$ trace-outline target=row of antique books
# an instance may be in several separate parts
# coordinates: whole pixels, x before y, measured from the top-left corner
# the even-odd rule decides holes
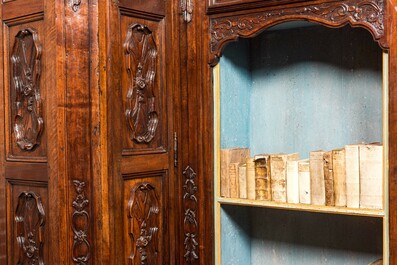
[[[250,150],[246,148],[230,148],[221,150],[220,191],[223,198],[238,198],[256,200],[264,200],[289,203],[296,203],[370,209],[382,209],[383,201],[383,146],[379,144],[353,144],[330,151],[311,151],[309,159],[301,159],[298,153],[287,154],[283,153],[271,154],[260,154],[250,158]]]

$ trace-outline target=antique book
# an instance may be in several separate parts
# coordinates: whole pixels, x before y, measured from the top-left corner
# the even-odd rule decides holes
[[[360,186],[359,182],[360,177],[359,170],[359,144],[354,144],[350,145],[345,145],[345,155],[346,177],[346,206],[350,208],[359,208],[359,204],[360,200],[359,196],[360,194]]]
[[[246,163],[244,163],[239,165],[238,172],[239,191],[239,198],[246,199],[247,199],[247,170]]]
[[[255,165],[254,158],[247,158],[246,161],[246,170],[247,188],[247,198],[251,200],[255,200],[256,195],[255,192]]]
[[[298,167],[298,160],[288,160],[287,163],[286,175],[287,183],[287,202],[290,203],[299,203],[299,188]]]
[[[220,156],[221,163],[220,168],[221,166],[220,173],[220,196],[223,197],[230,197],[230,187],[229,168],[229,164],[231,163],[244,162],[249,156],[250,152],[249,148],[243,148],[233,147],[235,148],[231,148],[221,149]]]
[[[229,166],[229,180],[230,194],[230,198],[239,198],[239,186],[238,175],[238,171],[239,165],[242,163],[230,163]]]
[[[314,151],[310,152],[310,162],[309,160],[310,168],[310,174],[311,196],[311,204],[318,205],[325,205],[326,200],[325,191],[324,168],[324,164],[323,157],[325,152],[321,150],[317,150],[319,151]]]
[[[311,204],[311,196],[310,175],[310,166],[309,159],[305,159],[303,160],[299,160],[298,163],[298,168],[299,188],[299,202],[303,204]]]
[[[266,154],[259,154],[261,155],[256,155],[254,156],[255,166],[255,199],[258,200],[271,200],[272,198],[271,186],[270,175],[270,160],[269,162],[270,155]]]
[[[286,176],[287,160],[299,160],[299,153],[287,154],[281,153],[279,154],[274,154],[270,155],[270,164],[271,186],[272,200],[279,202],[287,202]]]
[[[332,155],[332,151],[329,151],[324,153],[323,160],[324,172],[325,192],[325,204],[328,206],[335,206],[334,187],[333,170]]]
[[[333,170],[334,186],[335,206],[345,207],[346,205],[346,176],[345,153],[345,148],[340,148],[342,149],[338,149],[332,150]]]
[[[367,145],[360,145],[359,149],[360,161],[359,165],[360,169],[360,208],[377,209],[383,209],[383,146],[376,144],[369,144]]]

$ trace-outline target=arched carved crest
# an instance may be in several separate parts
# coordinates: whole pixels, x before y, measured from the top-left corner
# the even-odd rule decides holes
[[[19,248],[19,254],[18,265],[44,265],[43,250],[44,238],[45,213],[40,196],[33,192],[23,192],[19,195],[15,218],[17,233],[17,241]]]
[[[27,28],[18,32],[16,36],[11,57],[11,74],[10,83],[12,108],[13,128],[16,141],[19,148],[26,151],[32,150],[35,146],[39,145],[43,127],[42,110],[39,83],[40,85],[41,57],[42,49],[38,39],[38,34],[36,30],[31,28]]]
[[[225,17],[212,18],[210,27],[211,37],[210,49],[211,53],[210,64],[215,65],[218,61],[221,55],[221,51],[225,44],[231,41],[235,41],[240,37],[246,38],[255,36],[265,29],[282,22],[297,20],[305,20],[321,24],[330,27],[341,27],[347,24],[363,27],[370,31],[375,41],[379,42],[380,46],[387,47],[385,38],[384,19],[384,13],[385,5],[384,0],[348,0],[342,2],[315,3],[305,6],[297,6],[281,8],[248,14]]]
[[[153,186],[148,183],[136,184],[130,194],[130,198],[128,204],[129,235],[132,243],[132,249],[129,257],[130,265],[154,265],[158,264],[158,255],[160,254],[158,250],[159,211],[159,204],[155,189]]]
[[[158,123],[158,115],[156,107],[156,99],[154,94],[154,90],[156,70],[157,48],[151,31],[147,26],[139,24],[134,24],[129,26],[126,40],[124,44],[124,49],[126,57],[126,66],[129,82],[129,87],[127,95],[127,101],[125,113],[131,139],[139,143],[148,143],[154,138]]]

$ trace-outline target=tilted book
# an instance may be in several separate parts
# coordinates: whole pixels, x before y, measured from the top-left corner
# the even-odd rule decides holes
[[[310,152],[310,169],[311,191],[311,204],[316,205],[325,205],[326,200],[325,197],[325,191],[324,168],[324,160],[323,162],[324,151],[320,150],[318,151],[314,151]]]
[[[238,170],[239,180],[239,198],[246,199],[247,199],[247,179],[246,175],[247,171],[246,163],[242,164],[241,163]]]
[[[246,171],[247,185],[247,198],[251,200],[255,200],[256,195],[255,192],[255,165],[254,158],[247,158],[246,161],[246,167],[247,173]]]
[[[249,156],[250,152],[249,148],[243,148],[233,147],[235,148],[231,148],[221,149],[220,156],[221,163],[220,168],[221,166],[220,173],[220,196],[228,198],[229,196],[230,198],[230,188],[229,167],[230,163],[240,163],[245,161]]]
[[[360,196],[360,186],[359,181],[360,183],[359,162],[359,144],[353,144],[351,145],[345,145],[345,155],[346,177],[346,206],[350,208],[359,208]]]
[[[335,206],[334,188],[333,167],[332,155],[332,151],[329,151],[324,153],[323,159],[324,171],[325,192],[325,202],[327,206]]]
[[[272,198],[271,188],[270,173],[270,160],[269,162],[270,155],[266,154],[263,154],[259,155],[255,155],[254,159],[255,163],[255,199],[258,200],[271,200]]]
[[[303,160],[299,160],[298,163],[298,167],[299,187],[299,202],[303,204],[311,204],[311,196],[310,175],[310,170],[309,159],[305,159]]]
[[[279,202],[287,202],[286,175],[287,160],[295,160],[299,159],[299,153],[294,153],[292,154],[274,154],[270,155],[270,168],[271,182],[272,200]]]
[[[287,181],[287,202],[290,203],[299,203],[299,188],[298,167],[298,160],[288,160],[287,163],[286,175]]]
[[[345,152],[345,148],[340,148],[342,149],[338,149],[332,150],[333,170],[334,186],[335,206],[345,207],[346,205],[346,173]]]
[[[360,161],[360,208],[375,209],[383,209],[383,146],[376,144],[369,144],[367,145],[360,145],[359,149]]]

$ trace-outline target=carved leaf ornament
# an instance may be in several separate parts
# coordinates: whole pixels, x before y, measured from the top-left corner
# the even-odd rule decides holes
[[[17,233],[17,241],[19,248],[19,254],[18,265],[44,265],[43,253],[44,237],[45,214],[43,205],[42,204],[40,196],[33,192],[23,192],[19,195],[15,218]]]
[[[124,44],[124,49],[126,57],[126,67],[129,80],[129,87],[127,95],[127,101],[125,113],[130,134],[131,139],[139,143],[149,143],[154,138],[158,123],[158,114],[156,108],[156,99],[154,93],[154,85],[156,69],[157,48],[151,30],[146,26],[139,24],[134,24],[129,26],[126,40]]]
[[[156,193],[155,188],[148,183],[143,183],[135,186],[131,191],[128,206],[129,234],[132,245],[132,249],[129,257],[130,265],[151,265],[158,264],[158,240],[159,218],[159,204]]]
[[[384,0],[370,0],[366,1],[358,0],[349,0],[342,3],[338,2],[319,3],[303,7],[292,7],[249,14],[229,17],[223,17],[211,19],[211,52],[213,57],[211,63],[212,65],[216,64],[221,54],[222,47],[228,42],[235,40],[239,37],[249,37],[254,36],[264,29],[281,22],[296,20],[305,20],[314,21],[332,27],[340,27],[349,23],[354,26],[361,26],[369,30],[373,36],[375,40],[380,42],[381,46],[386,44],[383,41],[384,33]]]
[[[41,59],[42,48],[38,40],[38,34],[36,30],[31,28],[27,28],[18,32],[16,36],[11,57],[11,70],[10,87],[14,96],[11,100],[12,104],[13,129],[18,147],[23,150],[30,151],[40,143],[40,138],[43,128],[42,110],[39,85],[40,81]]]

